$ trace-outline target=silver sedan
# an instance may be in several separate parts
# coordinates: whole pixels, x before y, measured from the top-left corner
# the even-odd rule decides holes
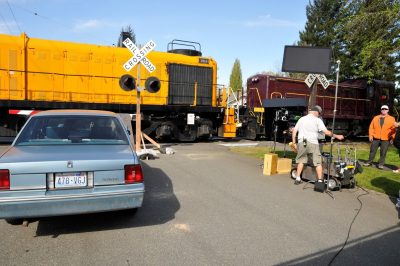
[[[98,212],[127,209],[135,210],[143,204],[144,186],[142,168],[132,146],[127,130],[119,116],[112,112],[81,110],[54,110],[40,112],[29,119],[10,147],[0,156],[0,219],[5,219],[9,222],[14,223],[22,218],[53,216]]]

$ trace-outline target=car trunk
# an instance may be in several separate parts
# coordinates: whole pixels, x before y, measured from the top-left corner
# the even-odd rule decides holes
[[[49,188],[49,179],[54,181],[55,176],[64,174],[76,176],[81,174],[92,179],[92,185],[124,184],[124,165],[133,164],[138,164],[137,160],[133,155],[132,151],[129,145],[50,145],[48,146],[16,146],[7,151],[0,159],[1,168],[10,170],[10,186],[11,190],[29,189],[38,189]]]

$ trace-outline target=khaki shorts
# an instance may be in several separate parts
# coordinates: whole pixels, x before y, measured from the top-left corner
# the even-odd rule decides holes
[[[302,142],[297,144],[298,151],[297,154],[296,159],[296,163],[312,163],[313,166],[321,165],[322,163],[321,155],[320,150],[319,144],[307,143],[307,147],[304,147]]]

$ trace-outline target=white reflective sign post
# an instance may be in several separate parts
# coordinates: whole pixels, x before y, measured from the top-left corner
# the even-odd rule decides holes
[[[138,65],[137,70],[138,70],[137,75],[137,80],[136,89],[137,93],[136,106],[136,130],[135,145],[135,149],[137,152],[141,151],[141,124],[140,103],[140,92],[142,89],[140,86],[141,81],[140,76],[140,69],[142,64],[151,74],[156,68],[152,63],[146,56],[149,52],[153,50],[156,46],[155,42],[151,40],[148,42],[140,49],[128,38],[123,41],[124,46],[134,55],[124,64],[123,63],[123,68],[128,72],[136,65]]]

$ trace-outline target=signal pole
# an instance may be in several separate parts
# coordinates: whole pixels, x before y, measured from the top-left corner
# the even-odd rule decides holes
[[[316,105],[316,99],[318,84],[318,79],[316,79],[311,87],[311,89],[308,104],[308,108],[307,112]]]
[[[135,140],[135,148],[136,152],[140,152],[141,150],[141,114],[140,105],[141,99],[140,92],[142,88],[141,87],[141,79],[140,72],[141,64],[140,61],[137,65],[137,87],[136,94],[137,92],[136,103],[136,119],[135,123],[136,127],[135,133],[136,131]],[[141,49],[140,45],[139,48],[140,49]]]

